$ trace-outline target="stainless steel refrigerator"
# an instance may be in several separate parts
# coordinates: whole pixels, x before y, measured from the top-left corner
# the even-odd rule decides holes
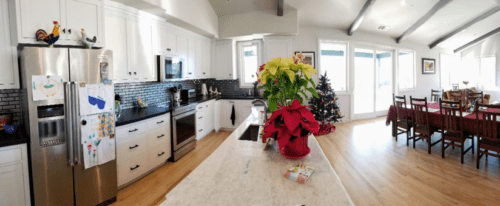
[[[92,50],[86,49],[26,47],[21,49],[20,58],[22,90],[21,95],[24,125],[30,137],[31,163],[32,171],[31,177],[34,201],[34,205],[41,206],[53,206],[57,205],[66,206],[76,205],[81,206],[105,205],[116,200],[117,192],[117,174],[116,159],[104,164],[85,169],[82,158],[83,152],[80,132],[79,97],[78,92],[79,84],[100,84],[104,81],[111,80],[113,72],[112,52],[105,50]],[[61,99],[34,100],[35,84],[32,80],[35,76],[59,77],[61,82],[55,86],[49,82],[44,91],[49,97],[57,85],[63,86],[64,91]]]

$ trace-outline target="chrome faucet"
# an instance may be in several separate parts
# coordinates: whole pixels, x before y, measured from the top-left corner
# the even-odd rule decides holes
[[[265,119],[264,123],[268,121],[268,106],[266,102],[267,101],[265,101],[261,99],[256,99],[252,101],[252,104],[254,104],[258,102],[262,103],[264,106],[264,121]]]

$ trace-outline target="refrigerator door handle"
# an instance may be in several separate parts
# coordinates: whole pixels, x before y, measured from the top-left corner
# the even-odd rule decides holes
[[[73,138],[73,122],[72,124],[73,119],[72,114],[71,87],[71,83],[69,82],[65,82],[64,85],[64,97],[65,95],[64,101],[65,127],[66,127],[65,131],[66,135],[67,152],[68,160],[68,165],[73,166],[74,164],[74,152],[73,143],[74,145]]]
[[[82,149],[81,140],[81,129],[79,112],[80,108],[79,103],[79,86],[78,82],[74,81],[71,85],[72,98],[73,108],[72,106],[73,122],[73,136],[75,143],[74,141],[75,152],[74,156],[74,160],[76,164],[80,164],[82,159],[81,156]]]

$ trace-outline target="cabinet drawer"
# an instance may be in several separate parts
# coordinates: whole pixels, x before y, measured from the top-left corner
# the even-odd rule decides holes
[[[170,144],[166,145],[164,145],[157,147],[153,149],[149,152],[149,163],[150,165],[149,166],[151,169],[156,167],[166,162],[168,158],[170,158],[171,155]]]
[[[168,143],[170,143],[170,129],[161,127],[150,131],[148,134],[149,134],[149,139],[148,137],[149,142],[148,143],[150,148],[152,148],[157,147],[161,145],[165,145]]]
[[[148,153],[144,153],[140,155],[127,161],[122,162],[118,162],[118,185],[120,186],[138,177],[148,171]]]
[[[147,132],[147,126],[146,122],[142,121],[141,122],[133,124],[121,126],[116,128],[116,137],[118,142],[120,141],[124,141],[130,137],[133,137],[143,133]]]
[[[134,137],[132,137],[124,141],[120,142],[117,143],[117,151],[118,161],[125,161],[141,154],[148,150],[147,145],[147,134],[141,134]]]
[[[150,131],[153,129],[161,127],[170,127],[170,113],[167,113],[167,114],[147,120],[148,128],[149,132]]]
[[[199,112],[206,110],[205,105],[207,104],[203,103],[199,103],[201,104],[196,105],[196,111]]]
[[[0,149],[0,165],[10,163],[17,162],[22,160],[22,151],[20,147],[6,147],[8,148],[4,148]]]

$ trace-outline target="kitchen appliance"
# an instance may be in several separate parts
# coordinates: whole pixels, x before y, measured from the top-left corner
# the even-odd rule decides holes
[[[183,59],[180,55],[173,53],[168,53],[164,54],[156,55],[157,66],[158,72],[158,77],[160,82],[166,82],[174,80],[181,80],[186,77],[185,76],[184,69],[185,71],[184,57]]]
[[[194,89],[187,89],[185,90],[181,90],[181,100],[185,102],[186,102],[191,98],[196,98],[196,90]]]
[[[21,94],[24,127],[30,136],[31,176],[34,205],[40,206],[59,205],[69,206],[73,205],[82,206],[106,205],[116,201],[117,191],[117,167],[116,160],[112,160],[104,164],[85,169],[83,159],[83,153],[81,141],[80,110],[79,92],[81,87],[87,85],[108,83],[108,87],[114,88],[111,81],[113,72],[112,51],[84,49],[23,47],[20,54],[21,76]],[[41,78],[49,82],[44,86],[35,85],[35,79]],[[102,105],[103,100],[99,99],[95,105]],[[39,95],[42,89],[45,95]],[[57,81],[53,81],[50,79],[60,79]],[[63,93],[59,89],[64,88]],[[113,112],[113,106],[109,109]],[[81,124],[86,125],[82,120]]]
[[[172,112],[172,150],[173,152],[172,157],[173,161],[176,161],[189,152],[195,148],[196,144],[196,103],[190,104],[186,102],[174,106],[174,110]]]
[[[208,95],[208,91],[205,83],[204,82],[201,86],[201,93],[203,96],[207,96]]]

